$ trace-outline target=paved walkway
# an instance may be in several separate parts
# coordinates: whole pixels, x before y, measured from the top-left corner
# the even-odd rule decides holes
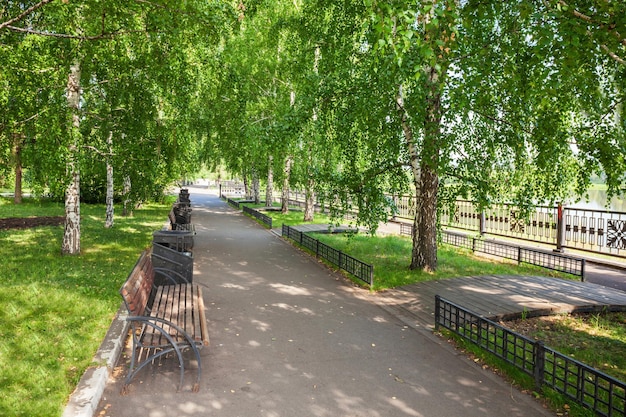
[[[167,361],[145,369],[134,379],[129,395],[120,396],[125,366],[124,358],[107,384],[95,415],[117,417],[144,415],[152,417],[171,416],[281,416],[354,417],[411,416],[552,416],[530,396],[518,392],[503,380],[472,362],[430,331],[431,316],[413,296],[422,296],[407,288],[376,295],[354,286],[217,198],[190,187],[196,235],[194,250],[194,281],[203,285],[212,346],[202,351],[203,377],[199,393],[189,392],[197,363],[186,364],[186,384],[182,392],[176,393],[177,378],[176,361]]]

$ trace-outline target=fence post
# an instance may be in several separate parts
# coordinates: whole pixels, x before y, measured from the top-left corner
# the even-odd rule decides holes
[[[581,282],[584,282],[585,280],[585,272],[586,260],[583,258],[581,261]]]
[[[545,350],[544,343],[538,340],[533,346],[534,366],[533,370],[535,382],[535,387],[538,392],[541,392],[545,374]]]
[[[440,296],[436,294],[435,299],[435,331],[439,331],[440,319]]]
[[[522,260],[522,250],[521,246],[517,248],[517,255],[518,261],[518,265],[521,264]]]
[[[339,263],[338,267],[341,269],[343,269],[342,262],[343,252],[341,251],[339,251]]]
[[[559,201],[557,209],[557,236],[556,247],[555,252],[564,252],[565,240],[565,223],[563,213],[564,215],[564,209],[561,203]]]
[[[481,236],[485,235],[486,233],[486,220],[485,211],[483,210],[481,210],[479,220],[479,232]]]

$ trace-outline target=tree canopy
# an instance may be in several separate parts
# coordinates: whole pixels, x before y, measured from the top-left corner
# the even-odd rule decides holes
[[[610,195],[619,193],[625,179],[626,3],[600,0],[514,0],[505,2],[469,0],[423,0],[415,2],[364,0],[321,1],[282,0],[202,1],[52,1],[8,2],[0,11],[0,137],[0,157],[10,166],[24,165],[37,186],[63,192],[68,183],[67,164],[74,156],[83,173],[82,184],[103,188],[105,155],[116,168],[116,188],[130,178],[137,199],[157,193],[170,181],[196,169],[199,164],[222,165],[243,178],[258,177],[304,189],[328,204],[338,214],[349,209],[358,210],[360,222],[373,228],[394,210],[389,194],[411,191],[417,196],[411,268],[437,268],[437,208],[460,196],[471,198],[483,207],[505,201],[525,207],[584,194],[594,174],[605,178]],[[71,66],[80,63],[80,123],[72,137],[71,114],[65,97]]]

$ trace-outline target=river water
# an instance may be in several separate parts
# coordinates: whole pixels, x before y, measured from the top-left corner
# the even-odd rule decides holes
[[[606,191],[602,190],[591,190],[588,192],[589,196],[588,202],[584,197],[581,201],[575,202],[570,202],[564,205],[565,207],[591,209],[596,210],[626,212],[626,200],[623,198],[614,197],[608,206],[606,205],[607,199]]]

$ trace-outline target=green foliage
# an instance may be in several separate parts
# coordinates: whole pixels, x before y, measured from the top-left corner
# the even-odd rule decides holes
[[[167,184],[197,169],[199,165],[196,124],[192,122],[190,108],[204,104],[193,100],[202,69],[196,58],[196,50],[206,50],[217,44],[235,21],[236,16],[231,4],[221,1],[210,2],[196,1],[180,3],[167,1],[139,2],[89,0],[81,2],[52,2],[34,10],[23,18],[1,29],[0,84],[7,87],[0,96],[0,144],[0,160],[12,167],[16,147],[20,149],[22,162],[29,172],[34,190],[62,196],[68,179],[66,165],[70,154],[81,164],[84,175],[84,195],[90,200],[101,198],[104,185],[104,162],[108,160],[114,167],[117,187],[120,191],[125,178],[130,178],[132,185],[130,199],[139,202],[159,193]],[[80,63],[81,71],[80,139],[76,151],[70,152],[69,114],[65,96],[70,64]],[[23,10],[14,1],[0,11],[0,20],[18,16]],[[106,140],[110,135],[113,143],[107,146]]]
[[[474,199],[483,207],[506,201],[526,207],[584,195],[593,177],[605,177],[610,197],[620,193],[626,178],[625,94],[626,88],[626,5],[622,2],[572,0],[484,2],[447,0],[412,2],[368,0],[324,1],[255,0],[240,3],[223,1],[141,2],[87,0],[49,3],[11,25],[0,30],[0,177],[21,158],[32,179],[34,189],[62,195],[67,181],[66,163],[71,155],[80,161],[94,198],[100,198],[103,162],[114,164],[117,190],[130,177],[132,201],[147,199],[170,181],[187,176],[204,164],[213,167],[223,165],[234,174],[248,179],[254,171],[263,179],[272,168],[276,182],[282,181],[284,161],[294,160],[289,183],[302,189],[311,185],[337,216],[357,208],[360,223],[374,229],[393,207],[384,194],[414,191],[424,197],[416,218],[428,230],[435,230],[435,208],[460,196]],[[70,64],[78,61],[82,67],[81,135],[78,152],[70,153],[69,111],[64,97]],[[17,15],[32,2],[9,2],[0,13],[0,21]],[[111,133],[113,145],[105,144]]]

